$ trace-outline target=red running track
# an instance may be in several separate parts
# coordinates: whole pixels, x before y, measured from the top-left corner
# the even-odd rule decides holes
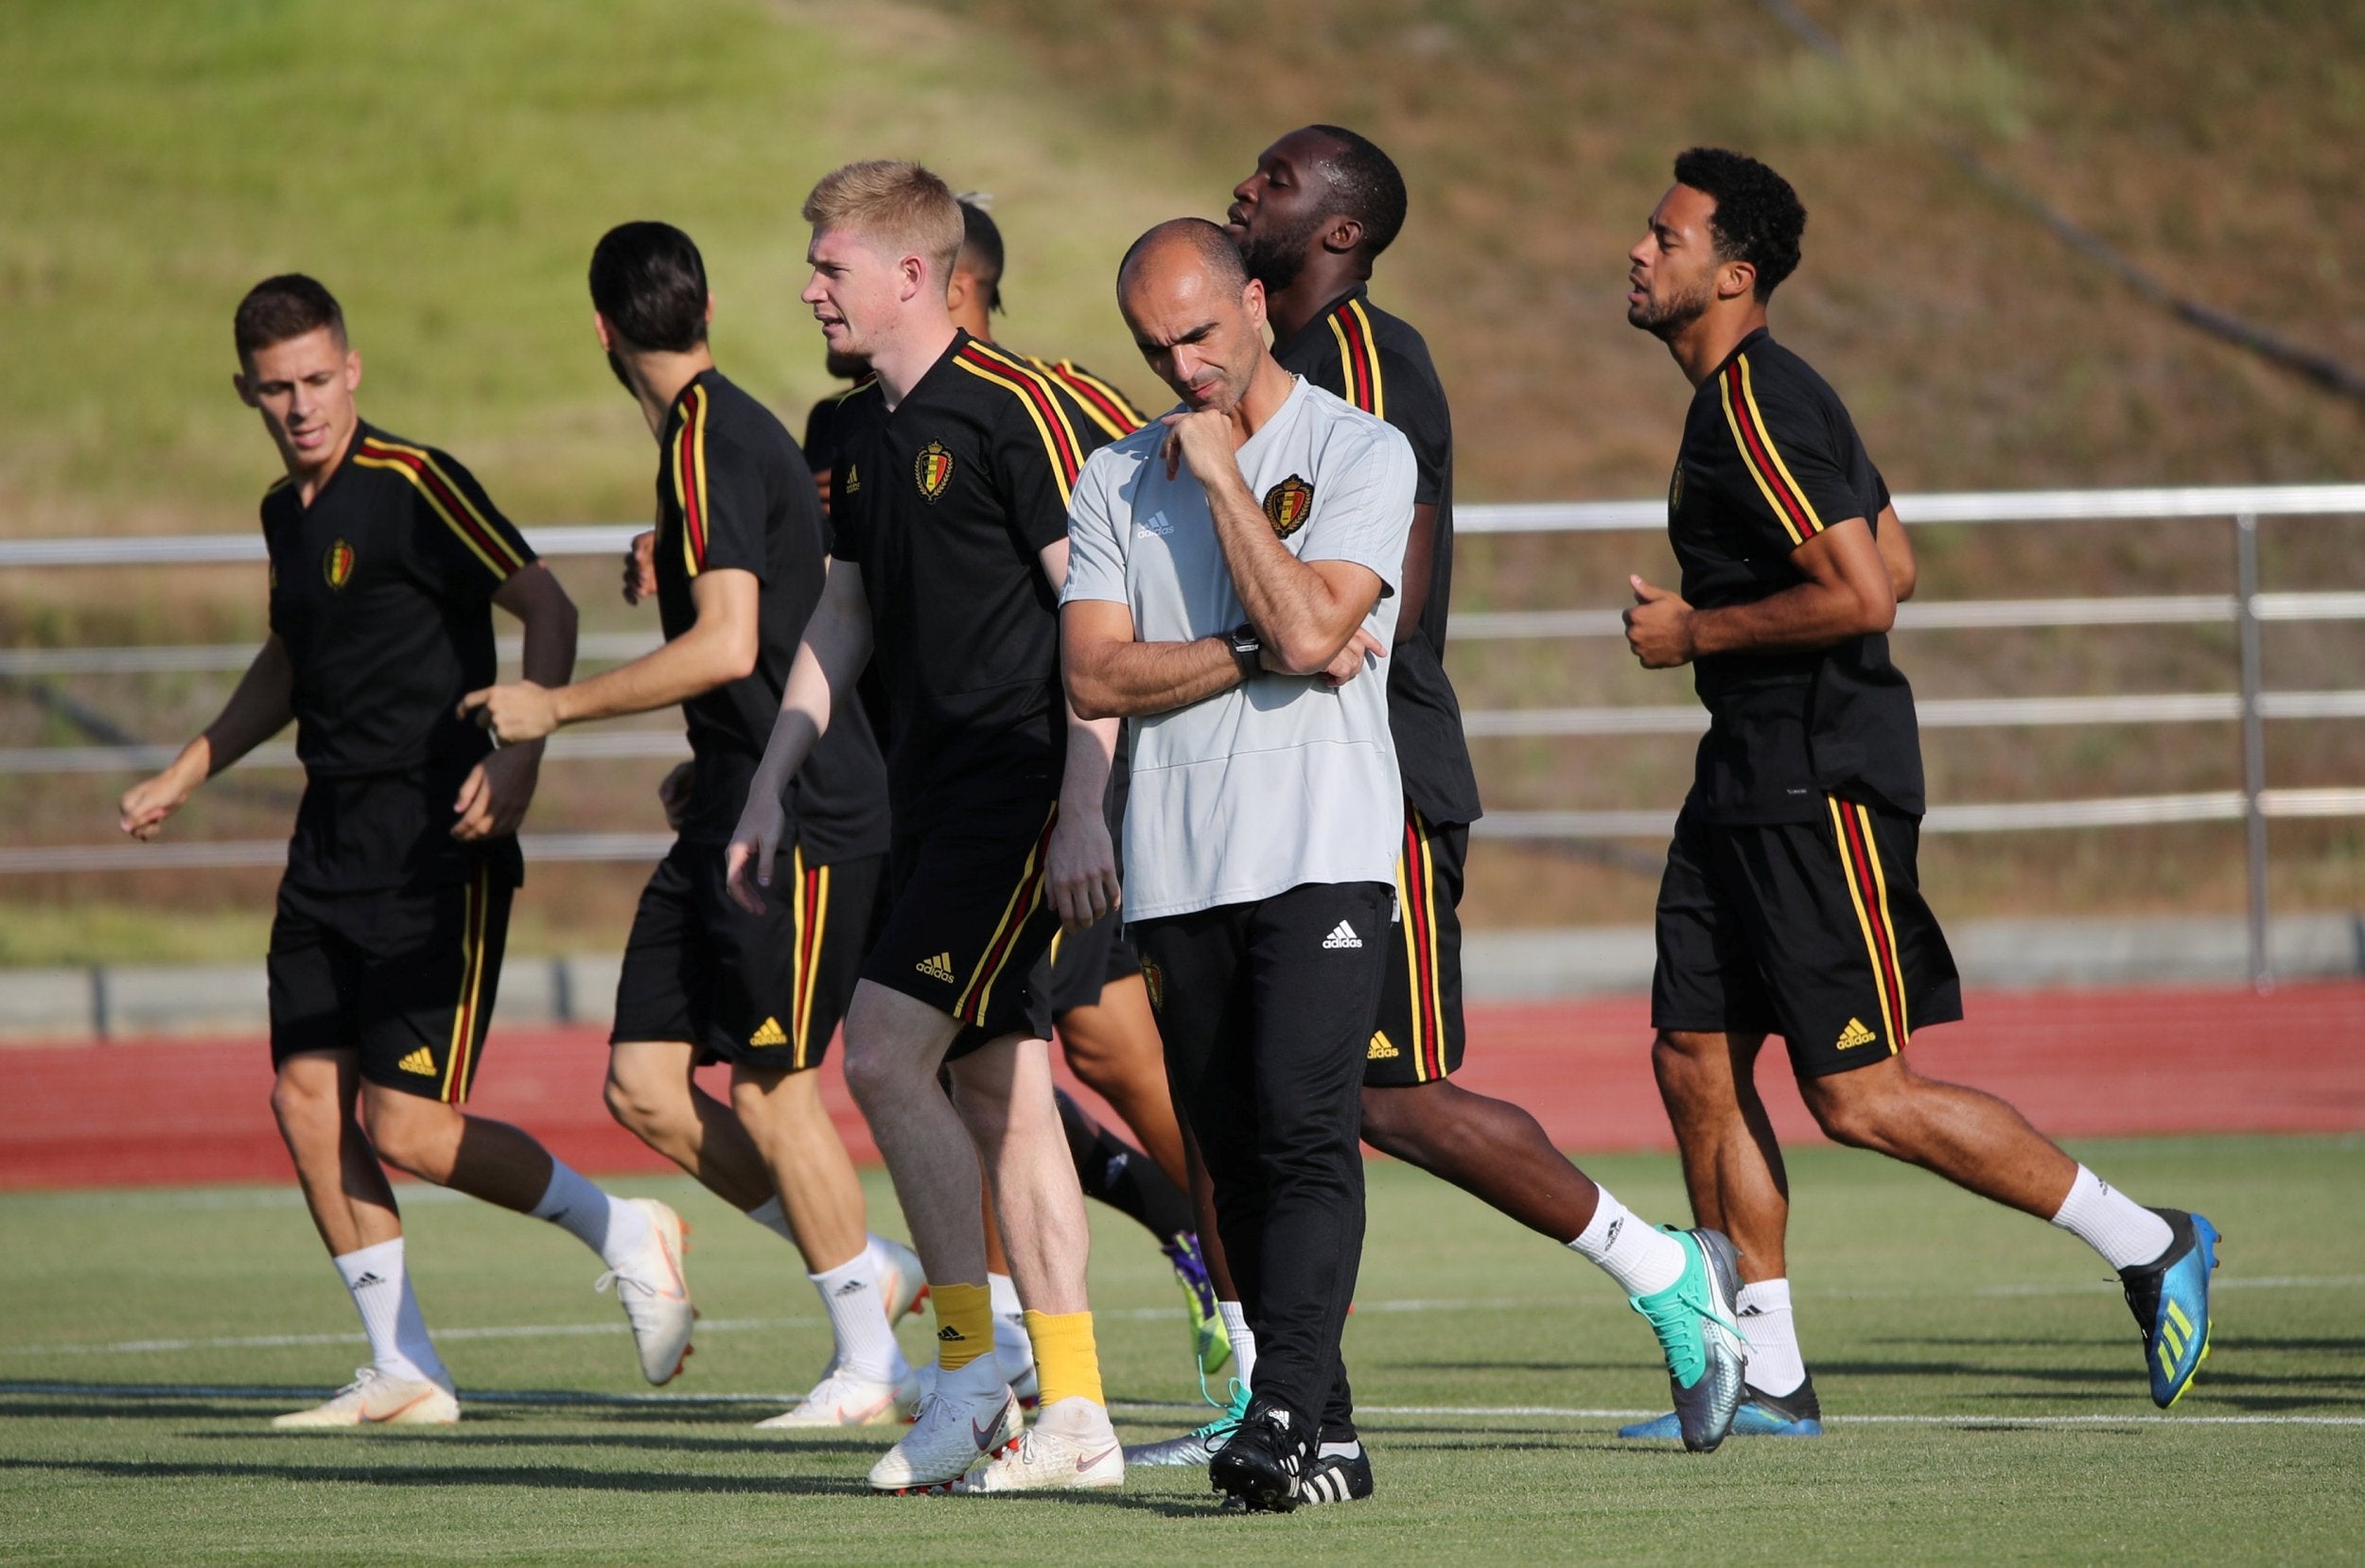
[[[1998,1092],[2056,1136],[2365,1131],[2365,984],[2291,986],[2263,998],[2236,988],[1981,994],[1967,1021],[1928,1031],[1911,1049],[1918,1071]],[[269,1053],[259,1040],[0,1046],[0,1189],[286,1180],[290,1173],[268,1111]],[[1672,1142],[1649,1071],[1646,1000],[1625,997],[1470,1009],[1468,1061],[1457,1082],[1527,1106],[1563,1148],[1603,1151],[1668,1148]],[[497,1031],[469,1108],[524,1125],[576,1168],[600,1172],[664,1168],[665,1163],[607,1119],[600,1090],[605,1051],[598,1030]],[[1779,1061],[1762,1065],[1761,1082],[1780,1135],[1793,1141],[1817,1137]],[[823,1070],[825,1096],[858,1159],[875,1159],[875,1148],[846,1093],[834,1052]]]

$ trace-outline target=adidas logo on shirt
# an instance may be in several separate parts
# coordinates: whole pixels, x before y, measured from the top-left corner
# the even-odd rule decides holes
[[[767,1016],[761,1026],[749,1037],[749,1047],[761,1047],[780,1046],[788,1043],[787,1037],[776,1017]]]
[[[951,984],[955,978],[948,950],[916,964],[915,967],[917,971],[932,979]]]
[[[433,1076],[436,1071],[431,1053],[427,1047],[421,1046],[402,1058],[397,1064],[400,1071],[417,1075]]]
[[[1860,1020],[1851,1017],[1836,1041],[1836,1049],[1845,1050],[1875,1043],[1879,1037]]]
[[[1359,949],[1364,945],[1346,920],[1341,920],[1326,937],[1323,944],[1323,950]]]

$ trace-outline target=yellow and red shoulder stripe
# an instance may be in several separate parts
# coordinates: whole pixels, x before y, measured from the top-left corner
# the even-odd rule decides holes
[[[1375,333],[1368,312],[1359,299],[1350,298],[1328,316],[1328,323],[1340,349],[1346,400],[1375,417],[1385,419],[1385,389]]]
[[[667,456],[667,472],[683,517],[682,545],[685,571],[693,578],[702,569],[706,553],[709,518],[706,449],[706,427],[710,400],[707,389],[693,382],[684,391],[681,418]]]
[[[434,513],[488,569],[504,582],[529,563],[447,475],[430,452],[373,434],[364,437],[356,446],[351,460],[361,465],[399,473],[417,489]]]
[[[1045,375],[1006,352],[973,339],[963,345],[956,357],[962,369],[1012,392],[1027,411],[1042,440],[1057,480],[1061,506],[1070,503],[1073,483],[1081,468],[1082,452],[1061,400]]]
[[[1826,526],[1803,490],[1796,484],[1774,442],[1756,400],[1748,355],[1737,355],[1719,375],[1719,392],[1723,409],[1746,469],[1796,546],[1822,532]]]
[[[1087,373],[1071,360],[1047,361],[1028,356],[1026,361],[1072,394],[1086,412],[1112,439],[1119,439],[1140,428],[1147,420],[1114,387]]]

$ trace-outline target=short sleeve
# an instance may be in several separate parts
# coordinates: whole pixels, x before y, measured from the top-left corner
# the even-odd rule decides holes
[[[996,488],[1008,508],[1012,526],[1028,549],[1038,551],[1067,536],[1069,510],[1086,449],[1064,401],[1030,372],[1033,384],[1021,386],[1007,407],[992,438]]]
[[[510,578],[536,561],[536,555],[519,532],[495,506],[476,478],[448,455],[422,448],[390,448],[412,485],[421,518],[417,533],[429,572],[443,588],[464,599],[488,600]]]
[[[1440,386],[1425,367],[1400,353],[1384,348],[1379,355],[1381,369],[1379,385],[1384,388],[1383,418],[1406,436],[1416,462],[1415,505],[1441,505],[1450,466],[1452,444],[1449,410]]]
[[[1298,553],[1300,561],[1338,560],[1361,565],[1375,572],[1390,594],[1399,588],[1416,487],[1416,463],[1409,441],[1392,426],[1361,426],[1358,428],[1334,430],[1327,438],[1313,486],[1305,540]]]
[[[682,522],[682,567],[690,578],[709,569],[742,569],[763,579],[768,566],[764,536],[768,510],[762,476],[753,456],[713,426],[712,399],[702,387],[694,390],[668,448],[661,481],[668,501]]]
[[[1060,602],[1091,601],[1130,602],[1123,541],[1130,522],[1118,519],[1117,476],[1122,461],[1105,452],[1088,461],[1077,481],[1068,517],[1068,573]]]
[[[1756,525],[1753,531],[1768,549],[1788,552],[1848,518],[1864,515],[1864,500],[1849,479],[1848,460],[1826,410],[1810,395],[1756,378],[1748,354],[1737,356],[1720,374],[1719,392],[1726,422],[1745,482],[1735,486],[1737,508]]]

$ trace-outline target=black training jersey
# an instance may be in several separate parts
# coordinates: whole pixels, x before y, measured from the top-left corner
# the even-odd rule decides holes
[[[1836,392],[1810,367],[1761,329],[1749,335],[1694,392],[1669,496],[1669,528],[1686,601],[1704,609],[1753,602],[1804,581],[1790,553],[1830,527],[1858,516],[1875,528],[1890,496]],[[1904,675],[1890,663],[1886,636],[1865,636],[1816,652],[1718,653],[1696,661],[1696,688],[1711,718],[1699,750],[1691,805],[1715,822],[1748,823],[1820,820],[1826,792],[1918,816],[1925,807],[1914,698]]]
[[[705,570],[738,568],[760,582],[759,659],[752,673],[686,701],[683,709],[696,767],[681,836],[697,843],[727,843],[775,723],[787,675],[824,581],[828,546],[811,471],[784,426],[770,410],[711,368],[692,378],[675,398],[660,434],[656,558],[660,620],[668,640],[685,635],[698,618],[692,583]],[[831,725],[796,776],[787,794],[791,837],[815,865],[883,853],[888,848],[884,767],[869,727],[858,710]]]
[[[484,849],[459,845],[448,838],[459,784],[492,746],[482,729],[456,715],[461,696],[496,681],[498,669],[490,605],[495,591],[536,556],[468,472],[448,456],[359,425],[343,460],[307,508],[294,482],[284,479],[264,496],[259,514],[271,563],[270,624],[290,656],[297,749],[309,784],[291,847],[289,875],[308,885],[351,890],[464,879],[485,855],[515,867],[514,839]]]
[[[1283,367],[1397,427],[1410,443],[1417,463],[1415,503],[1437,508],[1428,593],[1417,625],[1405,630],[1382,668],[1387,671],[1390,721],[1406,795],[1433,824],[1466,824],[1480,819],[1481,808],[1455,691],[1444,670],[1454,551],[1452,518],[1452,440],[1448,404],[1424,339],[1410,323],[1372,305],[1359,284],[1272,351]]]
[[[889,713],[888,769],[897,836],[925,831],[942,810],[962,800],[1048,799],[1057,794],[1066,740],[1055,589],[1042,573],[1038,551],[1065,538],[1071,487],[1085,456],[1106,440],[1099,427],[1074,418],[1069,401],[1025,360],[958,331],[950,346],[891,412],[875,383],[840,405],[832,508],[834,555],[861,567],[873,619],[874,653]]]
[[[847,389],[817,400],[808,411],[801,449],[810,472],[817,474],[833,470],[837,444],[835,427],[844,403],[874,383],[876,375],[866,373]]]
[[[1115,387],[1068,359],[1051,360],[1033,356],[1013,355],[1050,381],[1054,389],[1070,400],[1073,413],[1078,413],[1112,441],[1138,430],[1147,421],[1145,415]]]

